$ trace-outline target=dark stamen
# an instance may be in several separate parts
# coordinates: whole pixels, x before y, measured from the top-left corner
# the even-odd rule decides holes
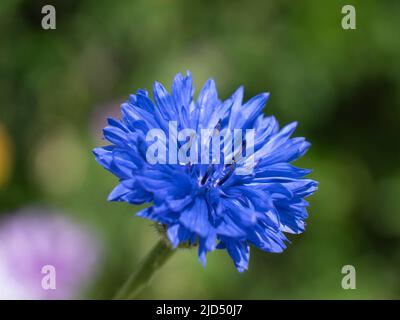
[[[245,150],[246,146],[247,143],[245,139],[242,142],[241,149],[239,150],[238,151],[234,156],[234,160],[235,162],[239,159],[239,155],[241,158],[243,150]]]
[[[222,121],[220,118],[214,129],[215,130],[220,131],[221,127],[221,121]]]
[[[224,167],[229,169],[229,170],[216,184],[220,186],[230,178],[234,171],[236,166],[234,165],[236,164],[229,164]]]
[[[204,185],[207,181],[208,178],[213,170],[214,166],[213,164],[209,164],[207,171],[203,177],[200,183],[202,184],[200,185]]]

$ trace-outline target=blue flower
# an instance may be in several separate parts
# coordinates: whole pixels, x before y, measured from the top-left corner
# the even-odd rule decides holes
[[[238,270],[242,272],[248,268],[250,244],[268,252],[281,253],[286,247],[286,233],[298,234],[304,232],[308,203],[304,198],[312,194],[317,188],[317,182],[303,177],[312,171],[295,167],[290,163],[305,154],[311,144],[301,137],[290,138],[298,123],[292,123],[280,129],[274,116],[265,117],[262,111],[269,97],[267,93],[260,94],[243,103],[243,87],[239,88],[229,99],[222,101],[218,98],[215,82],[211,79],[206,82],[196,100],[190,72],[185,76],[177,74],[172,84],[171,95],[158,81],[154,85],[153,92],[154,102],[145,90],[140,90],[121,106],[122,120],[108,119],[108,126],[104,128],[104,136],[112,145],[93,149],[98,162],[118,177],[119,183],[107,198],[111,201],[120,201],[136,204],[151,203],[149,207],[141,211],[137,215],[163,225],[173,248],[181,244],[198,245],[199,260],[205,265],[207,252],[217,249],[226,249]],[[176,123],[177,130],[192,129],[197,133],[206,128],[220,131],[240,129],[254,132],[254,139],[242,138],[239,150],[241,156],[245,149],[253,152],[246,158],[233,156],[233,162],[201,162],[199,154],[185,162],[180,161],[176,163],[164,161],[175,157],[172,142],[164,139],[168,136],[171,140],[170,123]],[[184,141],[177,139],[175,132],[175,147],[181,148],[185,143],[191,153],[193,145],[204,151],[205,143],[199,138]],[[230,144],[219,143],[218,154],[225,159],[227,154],[237,151],[236,143]],[[149,147],[157,140],[160,147],[155,155],[159,162],[148,162]],[[148,135],[153,128],[165,133],[165,137],[150,141]],[[236,174],[249,164],[249,158],[253,164],[247,174]]]

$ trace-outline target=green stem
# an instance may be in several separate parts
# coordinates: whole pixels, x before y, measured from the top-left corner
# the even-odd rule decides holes
[[[149,254],[145,259],[141,265],[128,279],[122,287],[117,293],[114,298],[116,300],[130,300],[135,298],[140,292],[150,281],[153,275],[172,255],[175,252],[162,238],[155,246]]]

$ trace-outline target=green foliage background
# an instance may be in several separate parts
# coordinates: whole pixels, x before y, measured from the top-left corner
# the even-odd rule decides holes
[[[398,0],[328,1],[307,0],[301,1],[191,1],[156,0],[88,1],[68,0],[56,1],[2,0],[0,4],[0,123],[7,133],[9,145],[0,157],[11,158],[11,167],[0,168],[9,171],[9,178],[0,185],[0,211],[5,214],[30,205],[47,206],[71,215],[97,232],[104,245],[104,256],[92,288],[82,296],[88,298],[109,298],[156,242],[158,236],[148,222],[134,217],[137,207],[105,201],[117,180],[94,161],[90,149],[102,143],[99,137],[107,115],[116,115],[119,104],[138,88],[151,88],[153,80],[158,80],[169,86],[175,73],[192,70],[197,91],[208,77],[215,78],[221,98],[226,98],[241,84],[245,85],[247,98],[264,91],[272,92],[265,113],[274,114],[282,124],[297,120],[301,123],[296,133],[312,142],[313,146],[299,165],[315,169],[311,177],[320,182],[319,191],[312,197],[307,230],[303,235],[291,236],[292,243],[283,254],[275,255],[252,249],[249,271],[239,275],[225,252],[214,252],[208,255],[207,267],[203,268],[197,260],[197,250],[181,250],[156,276],[139,298],[267,299],[290,298],[366,299],[400,298],[400,150],[397,138],[400,125],[400,4]],[[54,3],[57,11],[57,29],[46,31],[41,28],[41,6]],[[357,9],[357,29],[345,31],[341,27],[341,7],[350,2]],[[341,267],[347,264],[355,265],[357,272],[357,290],[341,289]]]

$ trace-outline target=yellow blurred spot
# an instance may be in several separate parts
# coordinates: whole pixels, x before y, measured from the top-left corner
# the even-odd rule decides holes
[[[0,189],[5,186],[8,181],[11,174],[13,154],[13,152],[10,138],[4,127],[0,124]]]

